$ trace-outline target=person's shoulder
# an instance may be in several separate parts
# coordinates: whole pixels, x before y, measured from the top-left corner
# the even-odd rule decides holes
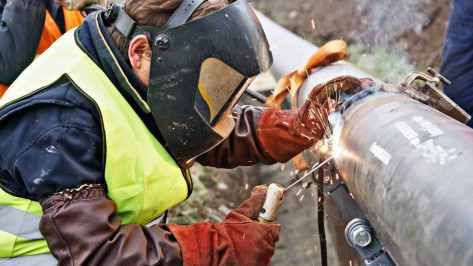
[[[47,132],[56,128],[75,128],[89,131],[101,137],[101,124],[98,111],[93,103],[84,95],[77,90],[71,82],[58,82],[30,96],[8,105],[0,110],[0,139],[6,145],[0,145],[0,152],[4,155],[5,150],[22,150],[26,148]]]
[[[57,113],[69,109],[72,113],[74,110],[79,110],[90,114],[90,117],[98,122],[99,116],[98,110],[93,102],[76,88],[73,83],[66,81],[61,81],[51,85],[32,95],[8,105],[0,110],[0,125],[5,121],[13,118],[17,119],[26,116],[30,113],[35,113],[40,116],[44,113],[51,117],[62,117]]]

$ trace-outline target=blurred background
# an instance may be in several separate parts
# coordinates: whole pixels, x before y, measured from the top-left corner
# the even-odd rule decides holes
[[[389,83],[398,83],[410,72],[415,70],[423,71],[429,66],[439,70],[443,41],[451,8],[451,0],[259,0],[249,2],[258,10],[279,24],[319,47],[330,40],[341,39],[348,43],[347,57],[345,60],[356,65],[364,71]],[[249,196],[252,187],[259,184],[268,184],[275,182],[285,186],[295,180],[293,163],[270,165],[259,165],[226,170],[204,167],[197,164],[191,169],[195,186],[191,198],[169,211],[169,222],[181,224],[189,224],[199,221],[222,221],[228,211],[236,207]],[[320,265],[320,258],[316,214],[316,197],[311,190],[302,190],[298,188],[289,192],[284,201],[276,221],[282,224],[281,237],[270,265]],[[261,91],[270,91],[277,82],[269,73],[254,81],[252,88]],[[334,252],[333,242],[328,238],[329,265],[340,265]],[[260,105],[256,100],[244,95],[239,104]]]

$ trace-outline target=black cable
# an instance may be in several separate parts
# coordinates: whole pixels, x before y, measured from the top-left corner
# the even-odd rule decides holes
[[[317,205],[317,217],[319,237],[320,246],[321,254],[321,262],[322,266],[327,266],[327,251],[326,238],[324,220],[324,191],[323,187],[324,175],[324,167],[320,167],[317,172],[317,194],[318,198]],[[319,160],[321,164],[324,160],[324,156],[320,156]],[[313,176],[315,180],[315,173],[314,171]]]

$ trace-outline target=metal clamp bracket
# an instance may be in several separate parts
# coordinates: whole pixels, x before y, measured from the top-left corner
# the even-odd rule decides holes
[[[432,68],[428,67],[427,71],[430,75],[420,72],[410,72],[407,76],[399,85],[405,92],[415,99],[427,104],[462,123],[468,122],[472,117],[467,113],[447,96],[438,88],[441,82],[447,85],[452,83]],[[420,89],[419,89],[411,85],[418,80],[424,81],[425,85]]]

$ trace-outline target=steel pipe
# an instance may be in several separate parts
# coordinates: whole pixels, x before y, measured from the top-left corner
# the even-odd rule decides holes
[[[347,122],[342,126],[337,150],[341,151],[336,160],[345,182],[376,231],[380,235],[396,261],[401,265],[473,265],[473,130],[432,108],[403,95],[390,93],[379,93],[360,100],[345,111],[344,117]],[[258,15],[273,50],[274,64],[271,71],[277,78],[300,67],[317,48],[279,26],[262,15]],[[303,102],[314,85],[340,75],[352,75],[358,77],[371,77],[352,65],[342,62],[314,71],[299,91],[298,102]],[[338,212],[329,206],[328,212]],[[339,222],[334,228],[342,228]],[[338,229],[335,235],[339,235]]]
[[[381,93],[358,101],[344,113],[344,118],[347,122],[343,125],[338,148],[340,155],[337,159],[337,164],[348,187],[356,200],[397,261],[402,265],[473,265],[473,130],[432,108],[403,95],[387,93]]]

